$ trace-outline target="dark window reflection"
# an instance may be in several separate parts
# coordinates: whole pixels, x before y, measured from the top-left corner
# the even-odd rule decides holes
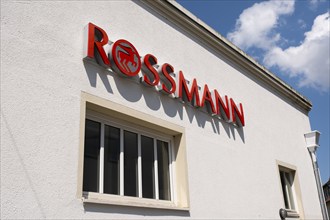
[[[168,143],[163,141],[157,140],[157,155],[158,165],[159,193],[159,199],[164,200],[171,200],[170,191],[169,169],[169,154]]]
[[[138,156],[138,149],[137,138],[137,134],[132,132],[124,131],[124,195],[129,196],[138,196],[137,191],[138,193],[138,162],[137,164]]]
[[[141,147],[142,167],[142,193],[144,198],[155,198],[154,188],[154,150],[153,139],[145,136],[141,136]]]
[[[118,128],[113,127],[105,125],[104,150],[104,193],[115,194],[119,195],[119,191],[120,183],[119,184],[120,176],[119,178],[120,173],[119,169],[120,169],[120,129]]]
[[[98,192],[99,190],[99,163],[100,141],[100,123],[90,120],[86,119],[85,132],[84,158],[84,162],[83,183],[83,191]]]

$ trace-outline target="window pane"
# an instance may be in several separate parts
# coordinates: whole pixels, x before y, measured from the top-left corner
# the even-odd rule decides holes
[[[168,143],[163,141],[157,140],[157,151],[158,169],[159,189],[159,199],[164,200],[171,200],[170,193],[170,188],[169,169],[169,154]]]
[[[293,184],[292,180],[291,176],[292,177],[291,173],[285,173],[285,176],[287,181],[288,195],[289,199],[290,209],[294,210],[295,208],[293,194],[292,188],[292,184]]]
[[[99,164],[100,142],[100,123],[90,120],[86,119],[85,128],[85,134],[84,157],[84,163],[83,186],[83,191],[98,192],[99,178]]]
[[[293,182],[294,174],[295,173],[291,172],[280,171],[280,175],[282,188],[284,199],[285,204],[285,208],[288,209],[295,210],[296,206],[295,206],[293,190]]]
[[[137,134],[132,132],[124,131],[124,195],[131,196],[137,196],[138,188],[138,180],[137,182],[138,174],[137,175],[138,168],[137,160],[138,158],[138,149],[137,138]]]
[[[287,209],[291,208],[289,206],[287,192],[285,180],[285,175],[283,171],[280,171],[281,184],[284,198],[285,206],[286,210]]]
[[[154,187],[154,148],[153,139],[145,136],[141,136],[141,147],[142,167],[142,189],[143,197],[146,198],[155,198]]]
[[[120,187],[119,179],[120,181],[119,174],[120,174],[119,170],[120,164],[119,160],[120,152],[120,129],[118,128],[113,127],[105,125],[104,156],[104,193],[117,194],[118,196],[119,192],[119,185]]]

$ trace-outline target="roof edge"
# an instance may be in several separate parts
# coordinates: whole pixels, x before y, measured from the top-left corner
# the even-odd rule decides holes
[[[291,100],[292,102],[308,112],[312,109],[312,102],[299,93],[286,83],[252,58],[224,37],[202,21],[178,3],[172,0],[168,0],[164,1],[160,0],[142,0],[141,2],[155,11],[191,34],[200,38],[207,44],[219,52],[226,55],[231,59],[238,60],[238,64],[249,70],[250,73],[258,78],[278,91],[283,95]]]

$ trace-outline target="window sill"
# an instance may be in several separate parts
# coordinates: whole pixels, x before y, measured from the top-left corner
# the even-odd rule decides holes
[[[280,209],[280,215],[281,219],[290,218],[300,218],[300,217],[299,213],[295,210],[287,209]]]
[[[177,205],[170,201],[157,200],[153,199],[140,198],[134,197],[105,194],[90,192],[83,192],[83,196],[82,199],[84,203],[93,203],[102,204],[117,205],[124,206],[141,207],[148,208],[163,209],[174,210],[185,211],[189,211],[189,207],[181,207]]]

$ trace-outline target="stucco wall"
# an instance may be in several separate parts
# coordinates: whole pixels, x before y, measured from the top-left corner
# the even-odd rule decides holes
[[[260,82],[246,71],[194,38],[141,4],[128,1],[68,1],[23,1],[19,2],[1,1],[1,218],[70,218],[181,218],[229,218],[270,219],[279,218],[278,210],[284,206],[280,184],[276,159],[296,166],[300,184],[304,214],[307,219],[321,218],[315,182],[310,161],[303,134],[310,130],[308,116],[268,86]],[[76,197],[81,91],[86,92],[161,118],[186,128],[190,205],[190,212],[172,211],[91,204],[84,204]],[[207,114],[179,102],[131,80],[122,78],[100,67],[83,62],[83,30],[89,21],[98,25],[108,33],[110,40],[127,39],[135,46],[141,55],[148,53],[155,55],[160,63],[168,62],[177,70],[182,70],[187,79],[197,78],[199,85],[207,83],[210,89],[216,89],[224,95],[228,95],[244,105],[246,126],[240,129],[221,121],[213,119]]]

